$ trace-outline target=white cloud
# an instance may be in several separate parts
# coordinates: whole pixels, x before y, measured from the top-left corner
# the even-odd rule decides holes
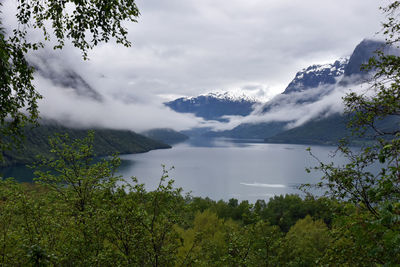
[[[268,112],[264,112],[266,105],[258,105],[250,115],[245,117],[237,116],[226,116],[230,121],[226,123],[210,122],[209,126],[218,131],[225,130],[229,130],[241,124],[247,123],[251,124],[269,122],[274,122],[278,121],[287,122],[287,127],[291,128],[299,126],[314,118],[322,116],[328,116],[337,113],[341,113],[344,111],[343,96],[351,90],[354,92],[364,92],[369,86],[368,84],[364,84],[344,86],[340,86],[337,84],[332,85],[325,85],[302,92],[293,93],[289,95],[278,95],[268,103],[272,106]],[[308,99],[314,99],[311,101],[304,101]]]
[[[82,61],[80,52],[67,43],[63,51],[42,51],[42,57],[59,57],[58,63],[74,69],[105,98],[105,102],[101,104],[76,96],[40,78],[36,81],[45,97],[40,103],[41,114],[55,118],[60,117],[86,124],[91,123],[138,130],[150,127],[173,127],[180,130],[203,122],[188,115],[176,114],[162,106],[163,96],[180,95],[195,95],[209,91],[257,88],[268,98],[283,91],[298,70],[315,63],[330,62],[342,56],[349,55],[357,44],[365,37],[373,37],[380,28],[380,21],[384,19],[378,8],[381,3],[375,0],[304,0],[250,0],[246,1],[234,0],[228,2],[224,0],[137,0],[141,14],[138,24],[127,24],[133,47],[125,48],[112,43],[100,45],[89,53],[90,61]],[[15,28],[15,2],[7,0],[2,8],[3,26]],[[254,114],[245,120],[253,121],[285,117],[290,118],[294,112],[288,112],[282,109],[267,118]],[[297,109],[296,114],[312,115],[325,104],[322,100],[312,105]],[[229,127],[239,122],[239,118],[232,118],[232,124],[222,126]],[[38,37],[36,32],[32,38]]]

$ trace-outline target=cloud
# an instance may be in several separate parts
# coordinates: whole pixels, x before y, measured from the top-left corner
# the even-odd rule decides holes
[[[127,48],[112,43],[102,44],[89,52],[90,61],[82,61],[81,53],[68,42],[62,51],[41,50],[41,56],[47,58],[59,58],[51,64],[58,70],[72,68],[99,94],[104,98],[101,104],[84,97],[78,97],[71,88],[63,88],[39,76],[35,82],[39,90],[45,97],[40,103],[41,114],[53,118],[58,118],[79,124],[91,124],[138,130],[154,127],[170,127],[182,129],[205,123],[189,115],[177,114],[162,106],[163,96],[180,95],[192,96],[216,90],[253,90],[268,99],[283,91],[298,70],[315,63],[329,62],[351,53],[353,48],[364,38],[373,36],[379,29],[383,17],[378,8],[379,0],[328,0],[324,1],[314,0],[301,1],[285,0],[273,0],[269,1],[255,0],[242,1],[208,0],[201,1],[195,0],[138,0],[137,4],[141,12],[138,24],[126,24],[133,47]],[[326,105],[336,110],[339,96],[333,94],[311,105],[295,106],[296,112],[280,108],[265,117],[255,113],[242,121],[254,122],[282,118],[292,119],[299,123]],[[17,27],[15,16],[15,1],[3,1],[2,18],[4,27]],[[217,127],[232,127],[243,119],[231,117],[231,124],[222,125],[212,122]],[[34,32],[29,35],[34,39],[39,39],[42,33]]]
[[[173,0],[165,2],[157,0],[137,0],[142,15],[137,24],[129,24],[129,37],[134,45],[130,48],[119,47],[112,43],[100,45],[89,53],[91,60],[87,62],[88,68],[95,69],[104,74],[128,79],[134,90],[149,91],[156,94],[174,94],[191,96],[215,90],[229,90],[241,88],[254,83],[263,85],[276,94],[283,90],[298,70],[311,64],[332,61],[342,56],[349,55],[354,47],[364,38],[373,36],[380,28],[381,15],[378,9],[379,3],[374,0],[361,0],[348,2],[344,0],[310,1],[230,1],[229,5],[224,1]]]
[[[156,96],[151,97],[144,92],[127,93],[125,88],[130,87],[126,80],[113,77],[108,77],[89,70],[80,69],[79,75],[69,66],[68,62],[62,62],[58,57],[52,57],[50,52],[42,53],[30,57],[30,61],[40,70],[35,73],[34,85],[44,97],[39,103],[41,117],[58,121],[68,126],[75,127],[104,127],[116,129],[127,129],[137,131],[142,131],[154,128],[166,128],[173,127],[178,130],[188,129],[202,123],[202,119],[189,114],[179,114],[164,106]],[[83,81],[79,83],[74,82],[77,77]],[[89,90],[96,88],[95,95]],[[80,68],[74,65],[75,70]],[[42,59],[46,55],[46,60]]]
[[[118,129],[128,129],[136,131],[142,131],[157,127],[164,128],[173,127],[178,130],[187,129],[198,125],[201,120],[193,116],[188,115],[178,114],[161,105],[151,105],[139,102],[133,103],[125,103],[110,97],[105,97],[104,101],[100,102],[84,98],[77,95],[73,89],[59,87],[38,76],[35,82],[40,89],[39,92],[45,96],[39,103],[40,110],[42,117],[59,121],[66,125],[74,127],[104,127]]]
[[[371,86],[367,83],[361,84],[353,84],[346,86],[341,86],[338,84],[320,86],[315,88],[309,89],[303,92],[292,93],[287,95],[282,94],[275,97],[268,103],[256,106],[254,111],[250,115],[245,117],[237,116],[224,116],[230,121],[226,123],[210,122],[209,126],[218,131],[225,130],[229,130],[241,124],[251,124],[271,122],[287,122],[287,128],[291,128],[299,126],[317,117],[325,117],[337,113],[341,113],[344,111],[343,98],[350,90],[357,93],[363,92]],[[268,111],[264,110],[268,107]]]

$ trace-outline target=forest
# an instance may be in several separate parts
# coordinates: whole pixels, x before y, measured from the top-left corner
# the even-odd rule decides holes
[[[0,205],[0,262],[4,266],[304,266],[327,265],[363,266],[396,265],[400,263],[399,242],[399,202],[386,197],[383,205],[364,202],[360,199],[354,202],[349,195],[344,201],[335,196],[317,197],[310,195],[304,198],[295,195],[275,196],[267,202],[260,200],[253,204],[235,199],[217,201],[182,194],[182,188],[176,188],[165,167],[158,187],[153,191],[146,191],[144,184],[140,184],[136,178],[125,179],[114,175],[121,160],[116,156],[97,161],[93,152],[94,132],[89,132],[86,138],[70,140],[67,134],[54,137],[49,140],[52,157],[43,157],[35,167],[36,182],[23,184],[10,179],[0,181],[1,200]]]

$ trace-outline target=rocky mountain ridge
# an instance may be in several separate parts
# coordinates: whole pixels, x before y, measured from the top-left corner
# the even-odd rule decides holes
[[[228,92],[221,93],[212,93],[201,95],[194,97],[182,97],[169,102],[163,103],[167,106],[177,112],[182,113],[191,113],[206,120],[210,120],[227,121],[222,117],[228,115],[248,116],[253,110],[253,105],[258,103],[255,99],[244,95],[234,95]]]
[[[343,75],[349,60],[348,58],[341,58],[333,63],[331,63],[320,65],[313,65],[306,68],[296,73],[294,78],[287,87],[283,93],[284,94],[289,94],[295,92],[302,92],[308,89],[317,87],[322,85],[333,84],[337,83],[337,79]]]
[[[318,135],[324,135],[324,133],[335,133],[328,135],[327,140],[319,140],[319,143],[330,144],[338,141],[337,137],[347,135],[344,119],[341,116],[339,111],[332,112],[328,104],[332,104],[332,99],[329,103],[327,100],[336,94],[335,102],[341,101],[340,94],[345,94],[346,88],[357,87],[362,83],[367,81],[373,74],[373,70],[366,70],[362,69],[362,65],[368,62],[368,59],[376,55],[375,51],[379,50],[386,54],[393,54],[400,55],[399,50],[392,47],[385,46],[385,42],[373,40],[364,40],[358,45],[357,45],[349,59],[343,58],[338,60],[331,64],[319,65],[313,65],[298,72],[284,92],[266,103],[258,110],[258,114],[253,113],[252,115],[265,116],[272,114],[294,113],[303,114],[305,109],[315,113],[315,119],[310,118],[303,122],[310,122],[303,127],[299,125],[294,128],[288,129],[288,125],[296,125],[295,120],[295,116],[286,116],[286,119],[276,119],[260,123],[250,123],[240,124],[231,130],[220,132],[211,132],[206,134],[209,136],[220,136],[238,138],[259,138],[263,136],[269,142],[281,142],[290,138],[292,143],[302,143],[315,141],[315,129],[319,129]],[[302,127],[300,131],[293,131],[297,127]],[[285,135],[285,131],[290,131],[290,134]],[[305,113],[304,116],[310,116]],[[318,112],[314,111],[318,108]]]

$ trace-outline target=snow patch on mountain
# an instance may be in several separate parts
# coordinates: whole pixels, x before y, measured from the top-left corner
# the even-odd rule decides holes
[[[303,69],[297,73],[295,77],[285,90],[283,94],[289,94],[295,92],[302,92],[310,88],[314,88],[322,85],[335,84],[339,77],[343,76],[344,72],[349,60],[348,58],[341,58],[333,63],[318,65],[313,65]]]
[[[239,101],[258,102],[256,98],[253,96],[248,95],[243,92],[237,91],[223,91],[225,92],[219,91],[216,91],[208,93],[204,94],[201,94],[197,96],[189,97],[186,99],[190,100],[194,100],[198,98],[200,96],[207,97],[211,97],[216,99],[230,101],[235,102]]]

